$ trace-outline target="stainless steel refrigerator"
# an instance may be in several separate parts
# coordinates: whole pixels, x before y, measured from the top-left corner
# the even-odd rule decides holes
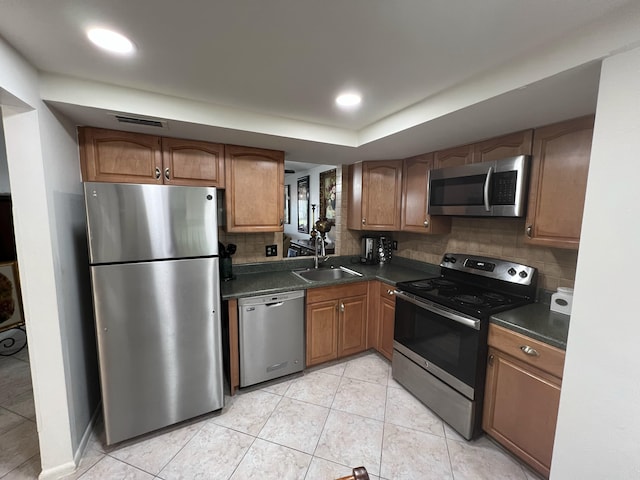
[[[88,182],[85,186],[88,237],[106,439],[111,444],[221,408],[224,403],[216,195],[216,188],[102,183]]]

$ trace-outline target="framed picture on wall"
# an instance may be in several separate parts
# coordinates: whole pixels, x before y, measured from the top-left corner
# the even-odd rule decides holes
[[[302,233],[309,233],[309,175],[298,179],[297,183],[298,195],[298,231]]]
[[[24,323],[20,291],[17,263],[16,261],[0,263],[0,331],[2,331],[13,328]]]
[[[319,195],[319,205],[320,203],[319,219],[326,219],[331,225],[335,225],[336,213],[336,168],[328,171],[322,172],[319,176],[320,180],[319,185],[320,190]]]

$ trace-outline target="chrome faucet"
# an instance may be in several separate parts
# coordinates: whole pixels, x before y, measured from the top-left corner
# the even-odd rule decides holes
[[[327,261],[329,257],[326,254],[325,244],[324,239],[318,232],[314,238],[315,242],[315,246],[314,251],[315,252],[314,259],[314,268],[317,269],[319,268],[319,262],[323,262]],[[319,251],[318,241],[322,242],[320,248],[322,257],[320,260],[318,251]]]

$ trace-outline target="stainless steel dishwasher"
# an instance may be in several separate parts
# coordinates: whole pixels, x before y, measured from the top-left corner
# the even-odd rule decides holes
[[[240,388],[304,370],[305,365],[304,302],[305,291],[293,291],[272,295],[264,295],[239,299],[239,342],[240,364]]]

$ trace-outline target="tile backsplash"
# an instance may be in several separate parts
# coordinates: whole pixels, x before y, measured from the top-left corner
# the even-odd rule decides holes
[[[510,260],[537,268],[539,272],[539,288],[554,291],[559,287],[574,287],[577,258],[577,251],[564,249],[533,246],[525,244],[525,220],[520,218],[477,218],[461,217],[453,219],[450,234],[430,236],[410,233],[393,233],[393,238],[398,240],[399,248],[395,255],[439,265],[444,252],[465,253]]]

